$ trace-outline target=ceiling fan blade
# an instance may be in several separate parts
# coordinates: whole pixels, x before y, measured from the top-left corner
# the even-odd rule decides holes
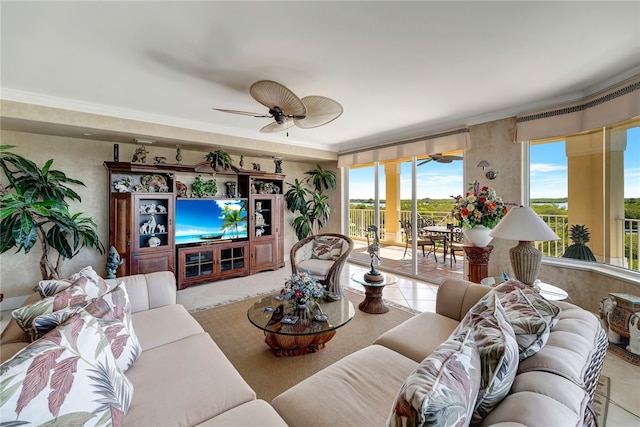
[[[321,96],[308,96],[301,99],[306,107],[307,111],[305,118],[298,118],[294,117],[294,121],[295,125],[301,128],[312,128],[324,125],[338,118],[343,112],[343,107],[337,102],[329,98]]]
[[[251,85],[250,90],[251,96],[257,101],[270,109],[278,106],[288,116],[304,116],[306,113],[306,108],[302,100],[286,87],[276,82],[269,80],[260,80]]]
[[[235,114],[251,116],[256,117],[260,117],[271,118],[273,117],[269,114],[265,114],[249,112],[245,111],[235,110],[225,109],[213,108],[213,110],[221,111],[222,112]]]
[[[280,124],[276,122],[273,122],[267,125],[260,129],[261,134],[262,133],[274,133],[284,131],[292,127],[293,125],[293,120],[292,118],[288,118],[283,124]]]
[[[417,166],[420,166],[429,162],[433,160],[432,158],[427,158],[421,161],[422,162],[417,163]]]

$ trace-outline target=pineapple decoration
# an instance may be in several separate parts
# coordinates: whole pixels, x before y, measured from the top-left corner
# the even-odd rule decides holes
[[[586,244],[590,239],[590,234],[587,226],[575,224],[570,228],[570,239],[572,240],[573,244],[569,246],[563,255],[564,258],[570,258],[591,261],[596,261],[596,258],[590,249]]]

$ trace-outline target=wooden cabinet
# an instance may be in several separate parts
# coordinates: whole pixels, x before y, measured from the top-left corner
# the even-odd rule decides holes
[[[251,260],[250,267],[251,274],[267,270],[275,270],[284,266],[284,198],[282,194],[284,186],[284,175],[276,174],[254,174],[249,177],[249,189],[250,193],[249,202],[249,233]]]
[[[231,169],[212,178],[214,171],[206,161],[195,165],[126,163],[122,162],[104,162],[108,172],[109,216],[109,245],[115,247],[124,262],[117,270],[116,275],[121,276],[167,270],[176,272],[178,288],[182,289],[192,284],[251,274],[266,270],[275,270],[284,266],[284,175],[259,171]],[[176,208],[177,200],[195,200],[188,191],[198,177],[217,180],[218,192],[209,200],[246,200],[248,222],[246,235],[237,234],[228,240],[204,242],[199,239],[185,239],[183,234],[176,244]]]
[[[194,284],[232,277],[245,276],[249,273],[248,252],[248,242],[240,242],[218,243],[216,244],[178,248],[178,263],[179,267],[178,282],[179,289],[183,289]]]
[[[174,200],[172,175],[168,173],[161,173],[151,166],[126,163],[106,162],[109,173],[109,245],[115,247],[123,261],[116,273],[118,277],[127,275],[142,274],[166,270],[175,271],[174,220]]]

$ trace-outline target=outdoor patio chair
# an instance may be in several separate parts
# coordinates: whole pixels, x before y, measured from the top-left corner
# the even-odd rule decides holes
[[[449,250],[454,262],[458,263],[457,262],[455,255],[456,252],[464,252],[463,246],[463,242],[464,238],[462,228],[458,227],[454,227],[451,236],[451,240],[449,243]]]
[[[415,244],[417,248],[418,247],[422,249],[423,256],[425,256],[429,253],[433,253],[435,261],[437,262],[436,252],[436,245],[434,240],[430,237],[421,232],[419,228],[418,231],[417,240]],[[405,257],[408,250],[409,246],[413,246],[412,231],[412,226],[410,221],[404,221],[400,220],[401,227],[401,231],[403,235],[403,239],[405,242],[405,250],[403,255],[403,259]],[[425,246],[429,246],[431,248],[427,254],[425,251]]]

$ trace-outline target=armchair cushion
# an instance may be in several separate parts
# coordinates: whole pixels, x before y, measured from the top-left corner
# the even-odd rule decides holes
[[[298,272],[302,272],[307,273],[312,276],[316,278],[320,277],[322,278],[326,277],[330,269],[333,265],[333,260],[309,259],[300,262],[297,267]]]

